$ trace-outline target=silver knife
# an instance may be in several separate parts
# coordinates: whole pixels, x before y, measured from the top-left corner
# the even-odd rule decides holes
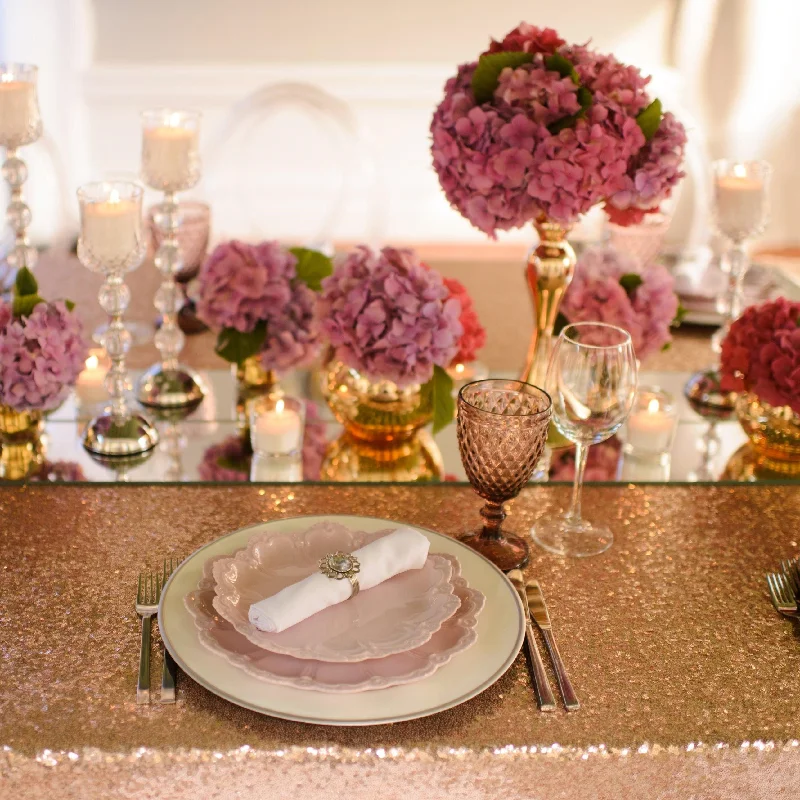
[[[523,573],[517,569],[509,572],[508,576],[521,599],[525,611],[526,621],[526,639],[533,669],[533,676],[538,705],[541,711],[552,711],[556,708],[554,695],[549,684],[544,666],[535,638],[524,583]]]
[[[526,583],[526,593],[531,615],[541,631],[554,666],[559,686],[567,711],[578,710],[579,702],[570,681],[556,644],[553,634],[549,615],[543,594],[537,581],[531,580]]]

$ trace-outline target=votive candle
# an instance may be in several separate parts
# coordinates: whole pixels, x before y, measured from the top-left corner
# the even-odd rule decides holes
[[[82,224],[81,235],[85,245],[89,249],[96,260],[104,264],[111,265],[124,262],[134,252],[139,248],[142,234],[140,204],[133,200],[120,198],[119,193],[111,188],[106,199],[82,204]]]
[[[37,113],[37,105],[35,84],[29,81],[13,80],[6,72],[0,75],[0,143],[6,144],[13,147],[26,142],[31,133],[32,123]]]
[[[651,389],[641,388],[638,392],[633,408],[626,423],[625,440],[625,452],[637,455],[658,455],[667,453],[671,450],[676,431],[677,413],[672,404],[672,399],[670,395],[656,388]]]
[[[143,132],[142,155],[142,171],[145,182],[151,187],[168,192],[175,192],[190,188],[199,180],[199,137],[195,114],[194,118],[187,112],[164,112],[160,120],[152,122],[153,111],[145,114],[145,126]]]
[[[293,398],[280,398],[273,402],[269,398],[262,403],[256,403],[251,411],[250,426],[251,443],[254,453],[268,455],[285,454],[299,452],[302,446],[304,427],[304,408],[301,402]]]

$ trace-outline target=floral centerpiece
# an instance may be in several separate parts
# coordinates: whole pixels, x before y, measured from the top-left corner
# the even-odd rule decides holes
[[[219,244],[205,262],[198,277],[198,316],[218,334],[216,352],[227,361],[241,366],[250,358],[257,357],[264,369],[283,372],[310,364],[317,355],[320,344],[316,304],[321,280],[332,272],[331,260],[321,253],[303,248],[283,248],[276,240],[254,245],[234,241]]]
[[[636,356],[642,362],[651,354],[668,348],[672,341],[671,326],[678,324],[683,313],[674,290],[674,279],[664,265],[653,262],[642,266],[629,256],[609,247],[598,247],[585,250],[577,261],[575,276],[562,303],[560,317],[556,326],[557,330],[569,323],[594,321],[607,323],[622,328],[630,333]]]
[[[781,298],[748,308],[733,324],[722,344],[721,363],[721,389],[740,394],[735,407],[739,421],[755,448],[770,467],[791,472],[800,471],[800,302]]]
[[[456,75],[446,82],[444,98],[433,115],[431,127],[433,164],[447,199],[473,226],[494,238],[497,232],[534,222],[542,244],[528,259],[528,282],[533,295],[537,324],[524,377],[541,377],[547,361],[552,330],[561,295],[571,279],[575,258],[565,234],[581,215],[600,203],[614,222],[633,225],[658,208],[683,176],[681,169],[686,138],[682,124],[646,91],[649,80],[639,70],[583,45],[569,44],[554,31],[522,23],[499,42],[494,40],[478,60],[459,66]],[[536,275],[547,271],[547,288],[541,286]]]

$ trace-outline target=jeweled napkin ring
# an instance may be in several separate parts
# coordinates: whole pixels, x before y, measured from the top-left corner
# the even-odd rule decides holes
[[[337,580],[348,579],[351,585],[351,598],[356,596],[360,589],[358,580],[356,576],[360,569],[360,564],[358,558],[351,554],[338,551],[327,555],[322,558],[319,563],[319,568],[323,575],[329,578]]]

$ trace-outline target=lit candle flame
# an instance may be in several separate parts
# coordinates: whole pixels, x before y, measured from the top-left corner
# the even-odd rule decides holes
[[[660,407],[659,400],[653,397],[648,403],[647,409],[648,413],[654,413],[658,412]]]
[[[742,164],[735,164],[733,167],[733,175],[738,178],[745,178],[747,175],[746,167]]]
[[[111,189],[109,193],[108,202],[113,204],[120,203],[120,197],[119,192],[115,189]]]
[[[465,368],[464,364],[460,363],[457,363],[454,368],[456,373],[460,374],[464,372]]]
[[[168,115],[167,122],[168,127],[179,127],[181,123],[181,114],[178,112],[172,112]]]
[[[284,410],[284,401],[283,399],[279,399],[276,403],[276,413],[281,414]]]
[[[99,365],[99,358],[95,355],[90,355],[85,361],[85,365],[86,369],[91,370],[96,369]]]
[[[13,82],[13,75],[9,73],[3,73],[0,77],[0,82],[7,83]]]

